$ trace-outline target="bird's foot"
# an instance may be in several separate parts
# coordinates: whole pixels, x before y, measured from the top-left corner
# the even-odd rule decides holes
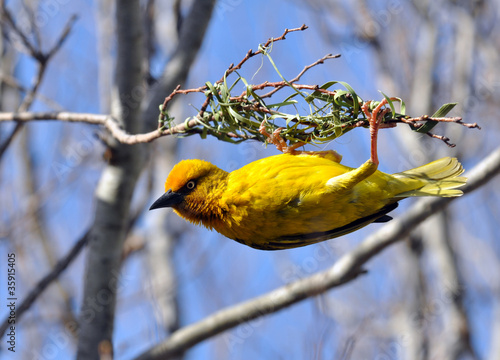
[[[272,134],[268,133],[265,127],[266,119],[260,124],[259,132],[267,138],[269,143],[271,143],[275,145],[277,149],[285,154],[297,155],[301,154],[305,154],[317,156],[322,157],[335,162],[340,163],[342,159],[342,155],[339,154],[333,150],[315,151],[301,151],[296,149],[307,144],[303,142],[299,142],[292,145],[287,145],[285,140],[279,135],[283,129],[281,127],[275,130]]]
[[[266,120],[263,120],[258,131],[267,138],[268,142],[274,144],[278,150],[286,154],[298,155],[306,151],[299,151],[295,149],[305,145],[305,143],[301,142],[296,143],[292,145],[287,145],[285,140],[279,135],[284,128],[277,128],[272,134],[268,133],[265,127]]]
[[[382,108],[388,104],[387,99],[384,98],[372,111],[369,108],[371,101],[364,102],[361,108],[367,119],[369,123],[371,142],[371,155],[370,160],[378,166],[379,162],[377,148],[378,130],[381,128],[395,127],[395,124],[383,124],[382,121],[385,115],[392,110],[389,108]]]

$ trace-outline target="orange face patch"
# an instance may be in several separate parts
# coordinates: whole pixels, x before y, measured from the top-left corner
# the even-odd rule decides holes
[[[200,160],[183,160],[174,166],[167,178],[165,185],[165,191],[171,190],[175,192],[182,188],[188,181],[193,179],[197,179],[207,174],[211,169],[211,168],[215,166],[208,162]]]

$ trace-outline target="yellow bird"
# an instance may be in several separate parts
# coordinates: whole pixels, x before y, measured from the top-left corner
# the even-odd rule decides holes
[[[376,149],[376,137],[380,122],[378,108],[369,114],[372,143],[372,158],[358,168],[351,168],[340,164],[340,156],[332,151],[296,153],[294,149],[282,148],[286,153],[258,160],[232,172],[227,172],[206,161],[198,160],[184,160],[174,166],[165,183],[165,192],[150,208],[172,207],[179,216],[195,224],[201,224],[245,245],[264,250],[286,249],[308,245],[350,233],[373,222],[384,222],[392,219],[386,214],[397,207],[397,202],[405,197],[424,196],[452,197],[463,195],[457,188],[465,184],[466,178],[459,176],[464,170],[456,158],[444,158],[414,169],[391,175],[377,170],[378,161]],[[276,133],[269,137],[276,141]]]

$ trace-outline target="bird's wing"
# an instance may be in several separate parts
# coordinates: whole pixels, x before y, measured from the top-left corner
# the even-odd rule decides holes
[[[365,217],[361,218],[341,227],[332,229],[328,231],[289,235],[280,237],[263,244],[247,244],[257,249],[264,250],[279,250],[305,246],[344,235],[357,230],[373,222],[385,222],[391,219],[390,217],[385,214],[395,209],[398,205],[397,202],[384,207],[375,213]]]

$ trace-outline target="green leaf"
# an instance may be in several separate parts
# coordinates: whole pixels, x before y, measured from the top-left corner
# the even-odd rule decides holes
[[[330,81],[319,87],[325,90],[336,84],[340,84],[347,89],[347,92],[338,91],[342,96],[348,93],[352,96],[353,104],[353,110],[354,114],[357,114],[359,110],[359,105],[358,96],[352,87],[348,83],[341,81]],[[315,99],[318,99],[327,102],[332,102],[331,96],[328,95],[316,90],[311,94],[306,97],[305,100],[310,103]],[[338,97],[337,95],[336,93],[336,97]]]
[[[342,85],[348,90],[352,97],[353,101],[353,110],[354,114],[357,114],[359,110],[359,107],[358,96],[354,90],[348,83],[341,81],[337,82]]]
[[[278,103],[274,104],[270,104],[266,105],[268,109],[269,108],[277,108],[289,105],[293,105],[299,103],[295,100],[291,100],[289,101],[285,101]]]
[[[337,113],[332,113],[334,123],[335,127],[334,126],[335,136],[336,138],[341,136],[342,134],[342,127],[341,129],[342,124],[340,119]]]
[[[235,119],[236,123],[240,122],[238,121],[244,122],[244,123],[248,121],[248,119],[242,116],[237,112],[229,106],[228,109],[229,112],[234,119]]]
[[[209,82],[206,82],[205,84],[209,89],[213,96],[220,102],[222,102],[222,99],[221,99],[217,90],[213,84]]]
[[[391,109],[392,113],[392,117],[394,117],[396,113],[395,110],[395,108],[393,102],[386,94],[381,91],[379,91],[384,97],[388,103]]]
[[[402,115],[406,115],[406,106],[404,101],[400,98],[397,99],[399,100],[401,105],[400,106],[400,110]]]
[[[316,99],[319,99],[323,101],[329,102],[330,101],[330,96],[316,90],[311,94],[306,97],[305,96],[305,101],[309,103]],[[319,87],[322,89],[327,89],[338,82],[334,81],[330,81]]]
[[[456,103],[448,103],[443,105],[431,116],[434,117],[444,117],[458,104]]]
[[[443,117],[447,115],[457,104],[458,103],[448,103],[443,105],[430,117]],[[433,120],[428,120],[424,125],[420,127],[416,130],[414,131],[421,133],[425,133],[429,132],[432,128],[436,126],[438,122]]]

